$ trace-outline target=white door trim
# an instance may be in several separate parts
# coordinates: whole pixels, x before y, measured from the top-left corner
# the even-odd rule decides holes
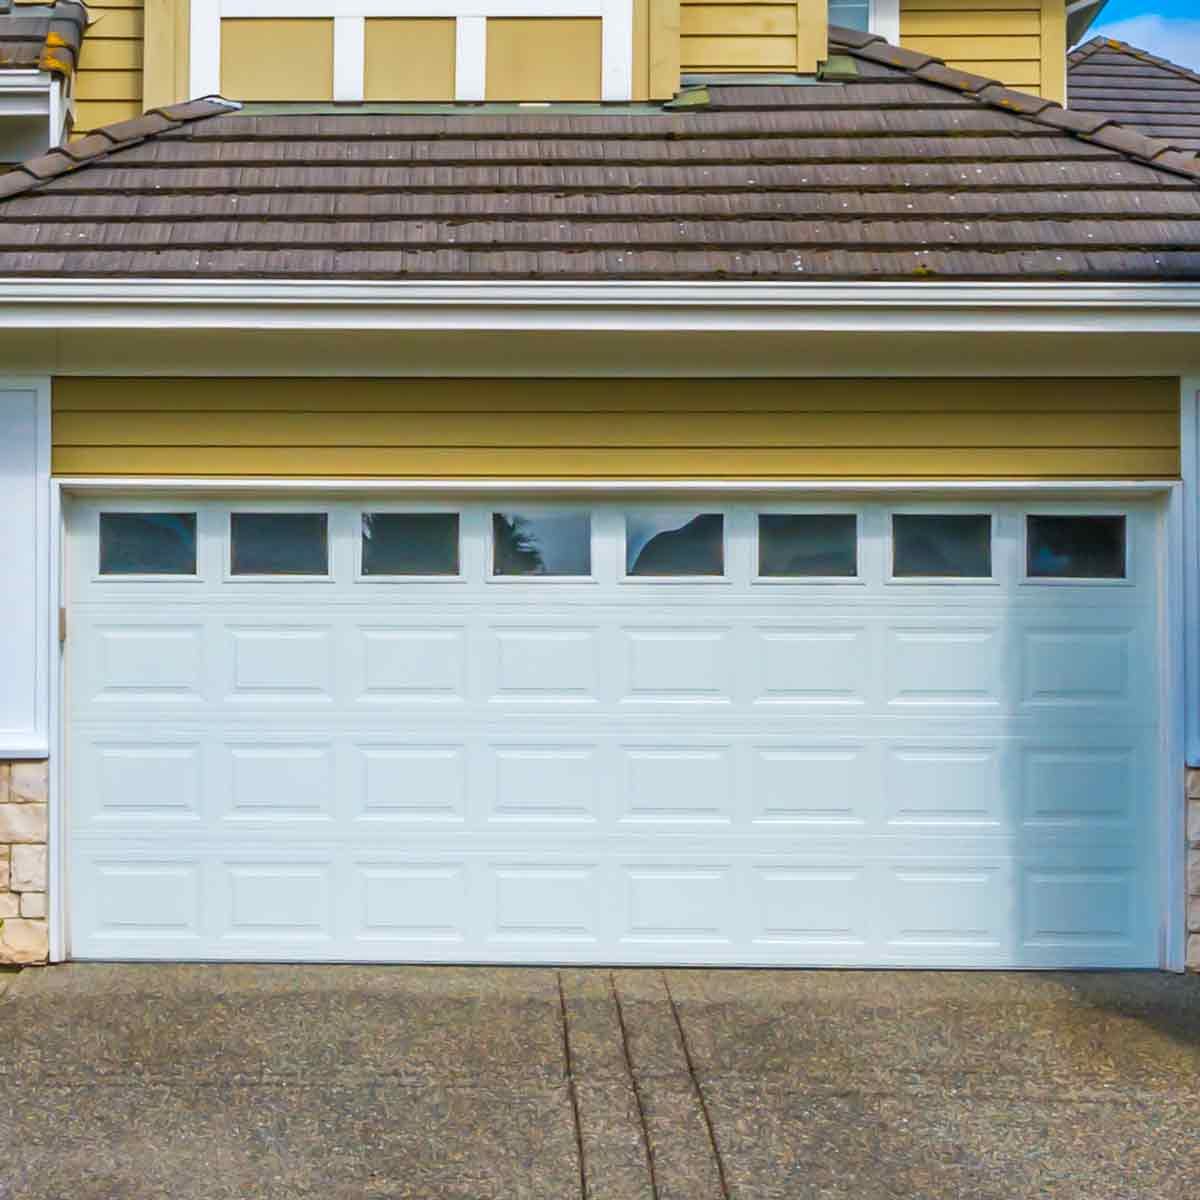
[[[64,788],[65,711],[63,707],[65,659],[58,642],[58,609],[66,598],[67,581],[63,578],[62,549],[65,524],[64,501],[69,495],[121,491],[133,493],[261,491],[290,492],[443,490],[448,491],[573,491],[606,492],[651,491],[764,492],[811,496],[854,491],[867,494],[943,492],[1001,495],[1057,495],[1085,493],[1163,495],[1167,502],[1162,515],[1159,564],[1161,604],[1160,635],[1163,698],[1160,766],[1159,851],[1165,858],[1159,877],[1162,882],[1160,965],[1169,970],[1183,970],[1185,950],[1186,900],[1184,893],[1185,836],[1182,768],[1187,720],[1184,657],[1171,649],[1183,646],[1186,627],[1184,569],[1187,486],[1178,482],[1146,480],[1114,481],[787,481],[553,481],[516,479],[457,482],[441,480],[371,480],[187,479],[120,477],[64,477],[50,480],[50,578],[47,635],[54,671],[50,672],[50,729],[53,750],[49,794],[50,850],[50,961],[59,963],[70,957],[70,933],[66,919],[66,807],[69,801]],[[1194,465],[1190,506],[1195,510]]]

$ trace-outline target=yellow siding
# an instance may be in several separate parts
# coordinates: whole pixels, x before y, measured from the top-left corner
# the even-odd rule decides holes
[[[1172,478],[1179,474],[1178,387],[1175,379],[1087,380],[612,380],[427,379],[361,380],[62,378],[54,381],[53,466],[57,474],[220,476],[702,478]]]
[[[238,18],[221,20],[221,92],[227,98],[245,101],[264,101],[331,100],[333,88],[333,19]]]
[[[1061,101],[1065,98],[1065,0],[901,0],[901,41],[905,46],[946,60],[951,66],[998,79],[1013,87]]]
[[[138,116],[142,111],[143,19],[142,0],[98,0],[87,5],[91,21],[83,39],[75,85],[76,103],[74,135],[81,136],[100,126]]]
[[[486,27],[486,99],[500,101],[598,101],[601,95],[602,23],[599,18],[489,18]]]
[[[373,101],[449,101],[455,98],[455,22],[453,18],[407,19],[384,18],[366,20],[364,77],[365,99]]]
[[[682,70],[689,72],[708,73],[755,71],[812,72],[827,53],[827,0],[793,0],[789,3],[773,3],[769,0],[725,0],[719,3],[682,0],[680,18]]]
[[[190,98],[188,71],[189,27],[190,8],[189,0],[145,0],[145,61],[143,83],[143,104],[146,109],[167,105]]]

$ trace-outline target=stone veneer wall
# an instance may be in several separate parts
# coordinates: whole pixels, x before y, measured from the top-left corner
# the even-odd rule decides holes
[[[46,761],[0,762],[0,965],[43,963],[48,957],[47,889],[47,825],[48,765]]]
[[[1187,966],[1190,971],[1200,972],[1200,769],[1188,768],[1186,775],[1187,799],[1187,834],[1188,848],[1187,871],[1187,925],[1188,931],[1187,954]]]

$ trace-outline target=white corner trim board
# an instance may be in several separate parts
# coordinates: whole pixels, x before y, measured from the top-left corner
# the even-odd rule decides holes
[[[1200,377],[1186,377],[1181,380],[1180,414],[1181,422],[1182,508],[1182,560],[1186,567],[1183,573],[1184,691],[1186,716],[1185,751],[1187,763],[1193,766],[1200,765]]]
[[[1053,332],[1079,334],[1152,333],[1200,334],[1200,284],[884,283],[670,282],[623,281],[571,282],[446,281],[436,282],[222,279],[200,280],[51,278],[0,280],[0,328],[215,329],[541,330],[672,332],[750,331],[772,333],[845,331],[930,332]]]
[[[194,97],[221,93],[220,26],[222,18],[319,18],[334,20],[334,101],[354,102],[364,99],[365,22],[367,18],[456,18],[456,100],[483,101],[486,64],[486,18],[491,17],[596,17],[602,20],[602,100],[627,102],[632,96],[633,70],[633,0],[407,0],[403,4],[396,0],[193,0],[191,7],[191,43],[190,92]]]
[[[0,758],[40,758],[48,755],[49,660],[43,622],[49,607],[49,565],[50,383],[47,378],[0,378],[0,561],[3,565],[3,584],[0,593]]]

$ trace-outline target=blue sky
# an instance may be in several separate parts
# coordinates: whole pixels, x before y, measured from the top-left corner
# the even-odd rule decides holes
[[[1117,38],[1196,70],[1200,70],[1200,7],[1195,0],[1111,0],[1097,22],[1086,34],[1087,38],[1098,35]]]

